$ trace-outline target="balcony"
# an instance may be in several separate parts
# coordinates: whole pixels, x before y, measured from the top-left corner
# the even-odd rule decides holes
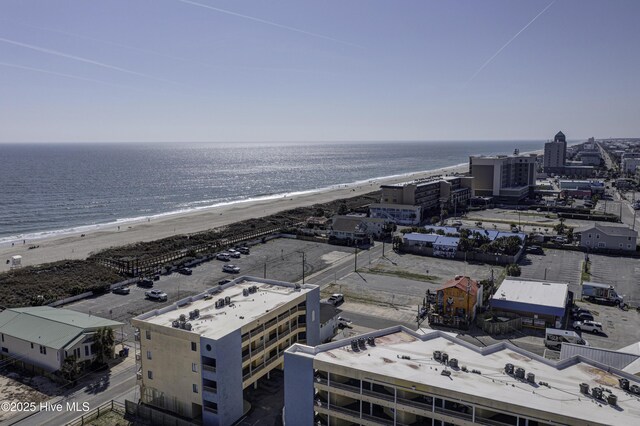
[[[218,411],[216,408],[208,407],[209,406],[205,406],[202,408],[206,411],[217,415]]]
[[[217,389],[216,387],[204,386],[203,385],[203,390],[206,391],[213,393],[217,393]]]
[[[203,364],[202,365],[202,369],[206,371],[215,373],[216,371],[216,367],[211,365]]]

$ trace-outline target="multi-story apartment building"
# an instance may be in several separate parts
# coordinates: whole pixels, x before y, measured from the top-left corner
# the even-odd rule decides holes
[[[490,425],[636,425],[640,410],[640,380],[637,376],[577,355],[561,361],[552,361],[505,342],[485,347],[479,347],[441,331],[429,330],[426,334],[398,326],[362,335],[358,338],[332,342],[315,347],[295,344],[285,352],[285,425],[469,425],[473,424]]]
[[[566,164],[566,155],[567,147],[565,135],[560,131],[555,136],[553,141],[545,143],[544,152],[544,173],[557,173],[561,174],[564,172],[564,168]]]
[[[623,173],[628,173],[632,174],[636,172],[639,165],[640,167],[640,153],[636,152],[626,153],[622,154],[621,161],[621,168]]]
[[[195,296],[186,298],[169,306],[149,312],[132,319],[132,325],[138,329],[140,346],[139,355],[141,365],[138,371],[141,401],[148,406],[173,413],[197,423],[209,425],[231,425],[242,416],[245,409],[243,401],[244,390],[275,368],[282,368],[284,351],[292,344],[302,341],[312,345],[319,343],[319,287],[307,284],[302,285],[250,277],[240,277],[231,282]]]
[[[418,223],[424,219],[424,215],[430,212],[438,211],[442,208],[455,208],[464,206],[472,196],[472,179],[467,176],[434,176],[434,177],[408,182],[391,185],[381,185],[381,202],[370,207],[375,213],[375,217],[392,219],[397,223],[410,221],[417,212],[423,215],[418,218]],[[408,206],[421,208],[417,211]],[[403,208],[398,206],[407,206]]]
[[[473,188],[475,196],[488,196],[493,197],[500,201],[512,202],[521,200],[533,194],[536,183],[536,154],[511,156],[504,155],[490,156],[471,156],[469,162],[470,174],[473,178]]]

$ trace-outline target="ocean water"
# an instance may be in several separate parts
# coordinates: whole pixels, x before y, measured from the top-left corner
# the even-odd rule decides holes
[[[52,234],[94,229],[106,224],[121,223],[251,199],[277,197],[287,194],[312,191],[343,184],[434,169],[468,162],[468,156],[475,154],[509,154],[517,147],[522,152],[542,149],[543,141],[469,141],[465,142],[285,143],[187,143],[77,144],[0,144],[0,244],[17,239],[32,239]]]

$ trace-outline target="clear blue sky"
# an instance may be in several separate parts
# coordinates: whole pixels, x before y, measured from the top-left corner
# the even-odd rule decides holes
[[[640,136],[640,0],[557,0],[532,22],[552,1],[546,0],[390,1],[359,0],[287,1],[148,0],[3,0],[0,4],[0,142],[46,141],[291,141],[547,139],[562,128],[568,138]]]

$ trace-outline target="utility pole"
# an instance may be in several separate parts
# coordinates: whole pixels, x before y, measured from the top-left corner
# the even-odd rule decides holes
[[[382,257],[386,256],[385,255],[385,243],[383,239],[382,246]]]
[[[355,261],[354,266],[354,272],[357,272],[357,260],[358,248],[359,247],[355,246],[355,256],[354,263]]]

